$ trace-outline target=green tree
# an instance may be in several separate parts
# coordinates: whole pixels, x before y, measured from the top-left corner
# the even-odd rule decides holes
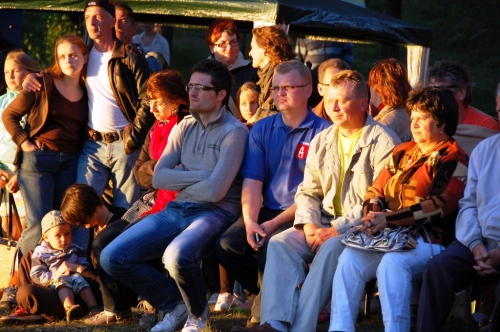
[[[58,13],[30,12],[24,12],[23,17],[23,43],[26,50],[34,59],[37,63],[40,69],[48,68],[53,62],[53,51],[56,40],[62,35],[67,33],[71,33],[82,36],[82,27],[76,22],[75,17],[68,14]],[[40,22],[46,22],[41,26]]]

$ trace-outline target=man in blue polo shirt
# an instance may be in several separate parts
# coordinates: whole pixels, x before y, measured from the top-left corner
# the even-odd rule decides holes
[[[296,61],[292,60],[280,64],[275,68],[272,87],[274,102],[280,112],[273,116],[258,121],[251,130],[242,172],[244,179],[242,191],[242,217],[222,235],[215,247],[215,253],[221,265],[247,290],[255,294],[259,293],[258,275],[262,275],[265,263],[265,248],[270,237],[292,226],[296,209],[294,198],[298,186],[302,181],[309,144],[315,135],[330,126],[328,122],[315,115],[307,105],[307,101],[312,91],[312,82],[310,70],[304,65]],[[252,323],[258,323],[260,316],[259,302],[256,298],[252,312]]]

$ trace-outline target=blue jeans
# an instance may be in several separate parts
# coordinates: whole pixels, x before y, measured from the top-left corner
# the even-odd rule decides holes
[[[333,281],[330,321],[329,331],[355,331],[355,326],[366,283],[372,279],[377,278],[379,294],[385,331],[396,332],[410,331],[411,317],[410,307],[413,293],[413,286],[421,282],[424,267],[433,254],[437,254],[445,248],[441,245],[425,243],[420,235],[416,249],[397,252],[376,252],[347,247],[340,256]]]
[[[25,220],[28,227],[23,231],[19,242],[19,246],[22,253],[26,253],[36,247],[41,237],[41,221],[45,214],[53,210],[59,210],[65,190],[71,185],[75,183],[78,160],[79,156],[79,152],[67,153],[63,153],[47,150],[38,150],[33,152],[23,152],[23,158],[22,163],[18,171],[18,180],[21,192],[25,203],[26,213]],[[83,245],[81,243],[75,242],[79,245]],[[83,243],[85,247],[87,243]]]
[[[236,220],[236,216],[210,203],[186,203],[170,202],[165,209],[144,219],[128,228],[102,251],[100,259],[101,267],[111,276],[132,289],[158,309],[167,312],[172,310],[179,300],[183,299],[192,317],[200,317],[203,313],[207,303],[204,279],[200,264],[200,260],[211,252],[216,240],[224,230]],[[146,263],[146,261],[161,257],[168,275],[158,270]]]
[[[123,140],[118,140],[112,143],[105,143],[101,141],[95,141],[91,139],[86,139],[78,164],[77,183],[83,183],[92,186],[101,197],[105,189],[109,179],[111,179],[113,184],[113,206],[128,209],[132,203],[139,199],[140,193],[140,189],[133,174],[133,168],[140,152],[140,149],[135,151],[128,155],[125,153]]]
[[[84,144],[83,150],[78,161],[78,165],[76,182],[91,185],[101,197],[110,178],[113,184],[113,206],[128,209],[132,203],[139,199],[140,195],[140,188],[135,179],[133,172],[133,168],[141,150],[139,149],[128,155],[125,153],[123,140],[118,140],[112,143],[105,143],[101,141],[95,141],[91,139],[87,139]],[[88,243],[90,236],[89,229],[81,228],[73,232],[76,238],[79,243]],[[86,249],[87,245],[82,248]]]

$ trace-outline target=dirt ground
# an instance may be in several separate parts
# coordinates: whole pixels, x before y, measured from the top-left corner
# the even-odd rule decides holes
[[[91,327],[84,324],[83,321],[76,321],[70,324],[63,322],[58,322],[30,325],[14,325],[0,324],[0,331],[48,332],[49,331],[64,332],[90,331],[97,332],[126,332],[124,331],[143,332],[148,331],[148,329],[140,328],[137,323],[140,317],[140,313],[134,310],[134,316],[131,320],[120,323],[111,324],[107,326],[95,327]],[[233,325],[244,325],[249,315],[249,310],[232,309],[231,311],[220,313],[211,313],[210,328],[205,329],[205,332],[229,332]],[[442,331],[445,332],[467,332],[463,318],[463,300],[459,296],[455,307],[446,325]],[[380,314],[375,313],[363,321],[356,324],[356,332],[383,332],[384,328]],[[329,323],[319,323],[316,332],[327,332]],[[0,317],[9,313],[5,310],[0,309]],[[473,327],[472,332],[476,332],[479,330]]]

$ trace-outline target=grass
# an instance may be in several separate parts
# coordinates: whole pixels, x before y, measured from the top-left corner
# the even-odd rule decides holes
[[[140,317],[140,313],[134,309],[134,316],[131,320],[121,323],[114,323],[107,326],[93,327],[84,324],[83,321],[76,321],[69,324],[64,321],[33,325],[0,325],[0,331],[46,332],[52,331],[61,332],[78,332],[82,331],[101,332],[145,332],[150,330],[144,328],[140,328],[137,324]],[[237,325],[244,326],[246,321],[250,314],[248,309],[233,308],[229,311],[217,313],[211,312],[210,326],[202,332],[229,332],[232,326]],[[463,318],[465,305],[464,307],[463,296],[459,295],[456,302],[454,309],[447,323],[441,332],[466,332]],[[356,331],[361,332],[383,332],[384,328],[380,314],[374,313],[367,318],[361,321],[356,324]],[[319,323],[316,332],[327,332],[329,323]],[[5,310],[0,309],[0,317],[9,313]],[[471,331],[478,332],[477,328]]]
[[[500,42],[500,26],[497,21],[500,16],[500,7],[495,0],[484,0],[479,3],[474,0],[462,0],[458,1],[448,0],[437,1],[433,0],[421,0],[417,1],[403,1],[403,19],[432,28],[434,32],[430,56],[430,66],[438,59],[450,59],[457,60],[465,64],[472,79],[476,84],[473,94],[473,105],[485,112],[494,115],[494,100],[495,90],[500,78]],[[179,70],[187,80],[190,75],[190,71],[194,63],[207,57],[209,52],[204,40],[204,30],[174,28],[172,48],[172,67]],[[114,324],[104,327],[88,327],[80,321],[69,324],[62,322],[23,326],[0,326],[0,331],[23,331],[32,332],[55,331],[85,331],[104,332],[147,331],[139,329],[136,324],[140,314],[136,314],[136,319],[125,324]],[[381,46],[376,44],[356,44],[355,49],[355,58],[354,67],[366,77],[373,64],[380,60]],[[228,332],[231,326],[238,324],[243,326],[249,315],[248,311],[233,310],[226,313],[213,313],[210,327],[207,332]],[[451,316],[443,330],[449,332],[465,331],[463,319],[463,299],[459,297]],[[363,332],[376,332],[383,331],[383,325],[379,315],[372,315],[371,319],[356,325],[357,330]],[[367,7],[374,10],[383,11],[384,0],[366,0]],[[248,58],[250,38],[248,33],[242,35],[242,53]],[[404,48],[400,48],[399,60],[405,63],[406,55]],[[328,331],[328,323],[318,324],[318,331]],[[9,312],[0,310],[0,315],[5,315]]]

